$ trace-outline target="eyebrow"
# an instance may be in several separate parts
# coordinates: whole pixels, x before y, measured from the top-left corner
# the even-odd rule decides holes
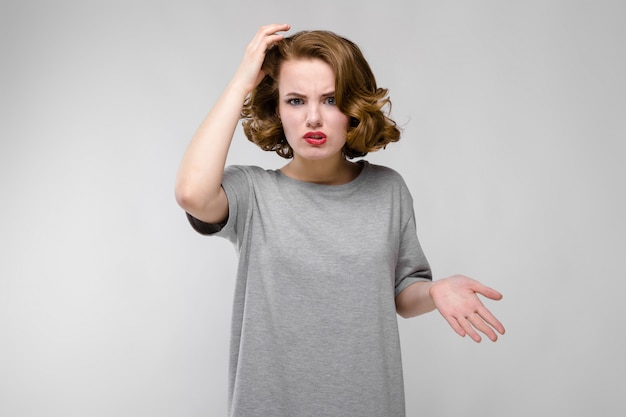
[[[285,96],[288,96],[302,98],[306,98],[306,95],[304,94],[299,93],[295,92],[289,92],[291,93],[286,93]],[[321,97],[331,97],[335,95],[335,91],[333,91],[321,95]]]

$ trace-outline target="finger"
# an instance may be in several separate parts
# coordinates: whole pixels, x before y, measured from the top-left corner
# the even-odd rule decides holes
[[[279,24],[272,24],[266,25],[261,27],[260,32],[267,33],[265,34],[274,33],[280,31],[286,31],[290,29],[290,25],[288,24],[281,23]]]
[[[269,24],[271,25],[262,26],[258,31],[250,44],[251,50],[260,49],[264,51],[271,45],[285,38],[283,35],[278,33],[279,32],[286,31],[290,29],[290,24]]]
[[[491,327],[476,313],[474,313],[468,317],[468,320],[474,328],[478,330],[484,334],[492,341],[497,341],[497,335]]]
[[[481,336],[477,333],[472,324],[471,324],[469,319],[465,317],[462,317],[458,319],[458,320],[461,325],[467,334],[477,343],[478,343],[482,340]]]
[[[257,34],[262,38],[281,39],[285,37],[277,32],[282,32],[287,31],[291,28],[289,24],[273,24],[262,27]]]
[[[478,313],[482,319],[498,332],[503,335],[505,333],[505,329],[503,325],[488,309],[483,306],[478,311]]]
[[[482,284],[480,284],[480,285],[475,291],[480,294],[486,297],[487,298],[494,300],[499,300],[503,298],[503,296],[501,293],[494,289],[486,286]]]
[[[445,317],[446,321],[447,321],[454,331],[462,337],[466,337],[466,333],[464,329],[455,318],[451,317]]]

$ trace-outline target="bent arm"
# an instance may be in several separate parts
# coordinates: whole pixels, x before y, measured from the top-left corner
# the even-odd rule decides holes
[[[240,117],[242,108],[248,93],[258,85],[265,75],[262,69],[266,51],[273,44],[285,38],[276,32],[288,30],[290,26],[286,24],[263,25],[247,47],[243,58],[232,80],[196,132],[183,156],[177,175],[175,187],[175,196],[178,203],[185,211],[194,217],[207,223],[220,223],[228,217],[228,203],[226,195],[221,185],[223,173],[229,148]]]
[[[187,212],[196,218],[208,223],[220,223],[228,217],[228,203],[225,192],[221,186],[222,177],[229,148],[240,117],[242,107],[248,91],[237,83],[231,82],[213,108],[206,117],[194,135],[183,156],[176,179],[175,194],[178,204]]]

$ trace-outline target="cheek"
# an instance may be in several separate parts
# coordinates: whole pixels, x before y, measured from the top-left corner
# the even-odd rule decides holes
[[[347,132],[349,125],[349,117],[338,111],[337,112],[333,112],[333,113],[329,119],[330,120],[332,120],[333,126],[339,129]]]
[[[281,122],[282,127],[284,134],[288,141],[292,139],[292,137],[298,133],[298,130],[301,123],[299,123],[297,115],[292,111],[279,109],[279,115]]]
[[[289,112],[281,112],[283,113],[279,113],[279,115],[281,119],[281,123],[283,127],[283,129],[286,133],[296,128],[300,123],[298,122],[298,118],[293,113]]]
[[[277,112],[283,124],[292,124],[297,122],[299,116],[296,108],[286,105],[280,105],[278,106]]]

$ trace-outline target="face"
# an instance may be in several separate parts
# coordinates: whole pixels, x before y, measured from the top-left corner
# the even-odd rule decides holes
[[[341,151],[346,141],[349,118],[338,109],[335,102],[335,77],[333,69],[320,59],[304,59],[302,60],[289,60],[282,63],[279,76],[279,99],[278,111],[286,138],[294,153],[294,159],[301,158],[312,160],[320,160],[330,158],[342,158]]]

